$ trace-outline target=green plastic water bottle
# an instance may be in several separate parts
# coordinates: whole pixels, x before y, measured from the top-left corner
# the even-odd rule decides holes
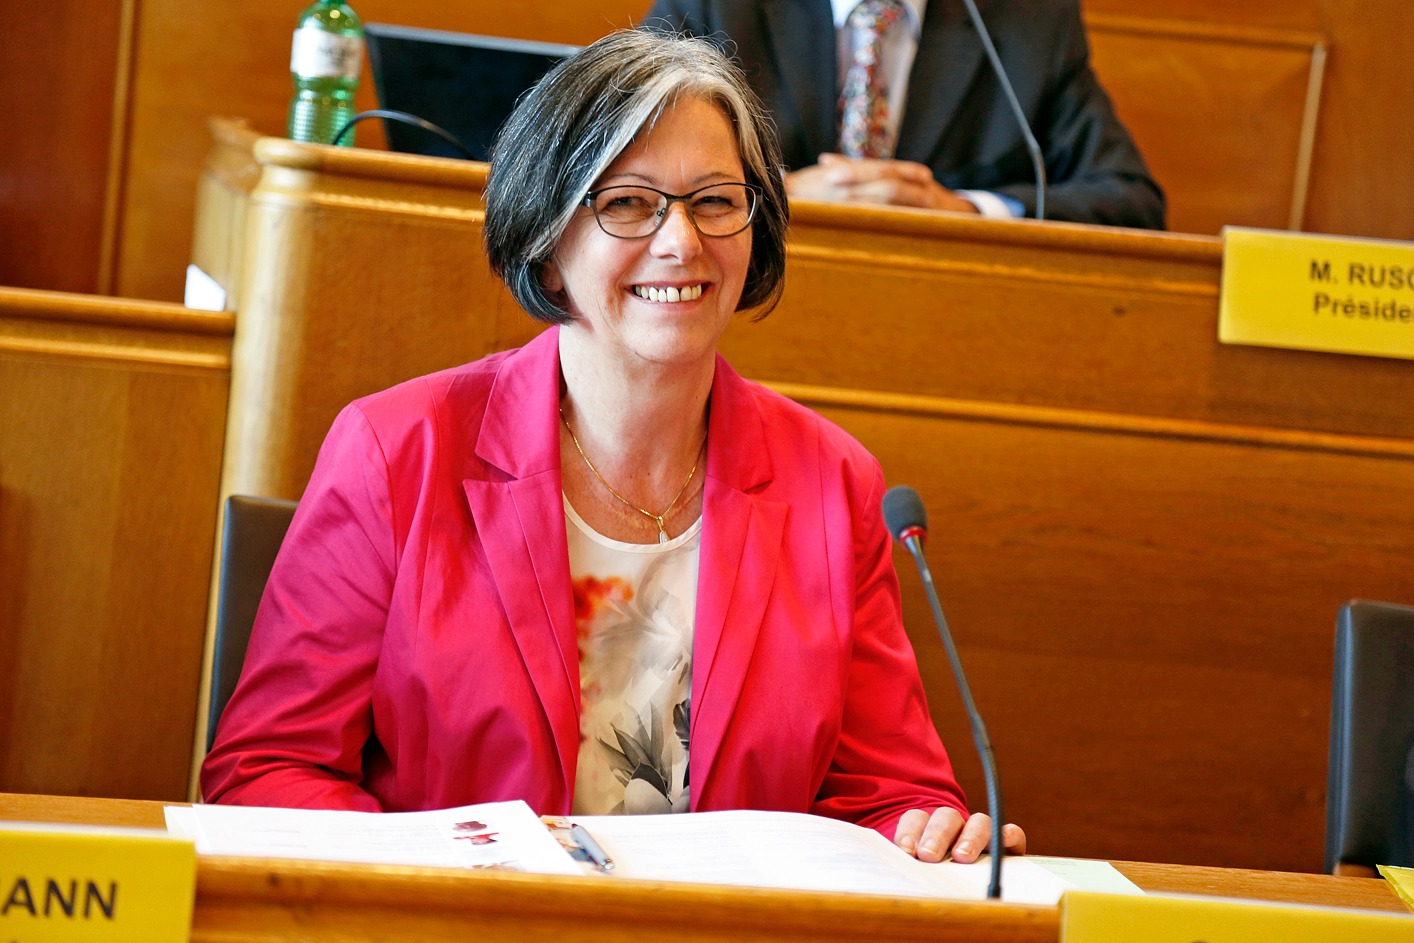
[[[288,117],[288,136],[294,140],[328,144],[355,112],[354,102],[363,56],[363,26],[357,14],[342,0],[319,0],[302,12],[293,39],[290,69],[294,90]],[[354,132],[352,128],[338,143],[353,147]]]

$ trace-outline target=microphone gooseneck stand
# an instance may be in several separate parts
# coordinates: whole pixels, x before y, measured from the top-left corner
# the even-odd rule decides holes
[[[963,705],[971,725],[974,741],[982,762],[989,812],[992,822],[989,898],[999,899],[1001,895],[1001,866],[1004,850],[1002,835],[1004,812],[994,754],[985,725],[975,704],[922,548],[927,529],[926,512],[917,492],[906,486],[897,486],[888,490],[883,502],[885,522],[890,532],[910,553],[920,574],[939,634],[946,650]]]

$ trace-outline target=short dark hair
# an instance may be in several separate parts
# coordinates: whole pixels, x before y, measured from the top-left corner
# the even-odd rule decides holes
[[[788,212],[779,147],[773,125],[737,67],[714,44],[698,38],[636,30],[613,32],[558,65],[522,98],[491,147],[483,242],[492,268],[532,317],[555,324],[573,320],[559,293],[547,291],[543,276],[548,262],[590,188],[614,160],[677,99],[701,99],[720,106],[732,124],[746,179],[761,192],[752,226],[752,252],[738,310],[760,308],[762,317],[777,304],[783,289]]]

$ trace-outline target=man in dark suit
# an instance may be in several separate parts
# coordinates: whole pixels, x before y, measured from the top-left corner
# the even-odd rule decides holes
[[[892,129],[894,149],[891,158],[848,158],[838,155],[838,99],[851,40],[847,20],[853,0],[657,0],[643,21],[646,27],[682,31],[710,38],[736,56],[779,127],[790,195],[800,198],[910,205],[998,216],[1035,216],[1034,171],[1025,144],[963,4],[957,0],[905,0],[908,15],[892,28],[899,33],[883,55],[896,57],[899,80],[894,99],[903,108]],[[1043,153],[1047,171],[1046,218],[1158,230],[1164,227],[1164,198],[1092,70],[1078,0],[978,0],[981,11]]]

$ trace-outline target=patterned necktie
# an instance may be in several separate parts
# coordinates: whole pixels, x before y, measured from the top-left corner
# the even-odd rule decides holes
[[[883,36],[905,14],[900,0],[864,0],[848,15],[847,24],[855,33],[854,57],[847,72],[839,103],[839,136],[841,154],[852,157],[891,157],[893,149],[887,133],[889,113],[888,89],[880,74],[879,63]]]

